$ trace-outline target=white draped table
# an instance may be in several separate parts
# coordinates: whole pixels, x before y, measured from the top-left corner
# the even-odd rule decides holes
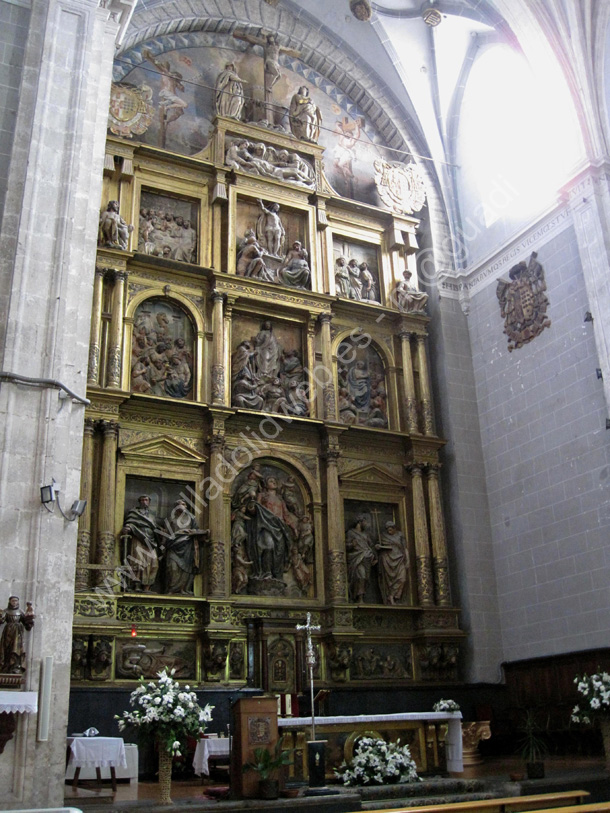
[[[0,691],[0,713],[36,713],[38,708],[38,696],[37,692],[8,691]]]
[[[68,766],[73,766],[75,770],[72,786],[77,787],[81,767],[95,768],[98,781],[101,783],[101,767],[109,767],[113,790],[116,791],[116,767],[127,768],[127,762],[123,738],[97,737],[67,737],[67,743],[70,749],[70,754]]]
[[[230,753],[230,740],[227,738],[201,738],[197,744],[193,761],[193,766],[195,774],[209,776],[209,761],[210,757],[229,757]]]

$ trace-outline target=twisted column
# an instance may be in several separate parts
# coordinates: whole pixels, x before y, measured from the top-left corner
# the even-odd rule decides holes
[[[433,581],[429,545],[427,519],[422,477],[423,464],[413,464],[407,467],[412,479],[412,491],[414,518],[414,537],[416,552],[417,576],[419,602],[421,606],[429,607],[434,605]]]
[[[109,389],[121,389],[122,343],[124,314],[125,284],[129,274],[125,271],[115,271],[115,279],[113,296],[112,313],[109,332],[109,342],[107,376],[107,385]]]
[[[119,424],[113,421],[100,421],[103,435],[101,473],[99,483],[98,526],[96,557],[96,563],[104,567],[98,571],[96,582],[102,585],[105,578],[113,573],[115,566],[115,548],[114,515],[116,483],[116,460]]]
[[[448,570],[446,536],[441,500],[439,482],[440,464],[431,464],[427,466],[428,495],[430,518],[430,532],[432,552],[432,561],[437,605],[442,606],[451,606],[451,601]]]
[[[414,378],[411,348],[411,334],[405,330],[399,333],[401,340],[403,377],[403,381],[407,430],[411,434],[418,433],[417,399]]]

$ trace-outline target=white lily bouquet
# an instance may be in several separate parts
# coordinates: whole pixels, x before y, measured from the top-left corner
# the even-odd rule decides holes
[[[334,770],[336,775],[345,785],[374,785],[404,783],[420,781],[416,770],[416,766],[407,745],[401,746],[399,739],[394,743],[375,738],[363,737],[358,741],[353,758],[348,764],[344,761],[339,768]]]
[[[450,713],[459,712],[460,708],[459,704],[455,701],[451,699],[441,699],[435,703],[433,707],[433,712],[445,712]]]
[[[606,672],[600,672],[592,675],[575,676],[574,682],[577,686],[577,691],[582,695],[584,708],[576,705],[572,711],[571,718],[572,722],[590,724],[594,718],[599,718],[610,715],[610,674]]]
[[[206,724],[212,720],[212,707],[208,703],[203,709],[198,703],[196,693],[189,690],[189,686],[181,688],[178,682],[173,680],[174,668],[169,674],[166,669],[158,673],[158,680],[147,682],[145,678],[140,678],[140,684],[130,695],[130,706],[135,707],[133,711],[125,711],[122,716],[115,715],[120,731],[131,726],[136,727],[144,738],[148,738],[158,741],[160,748],[176,756],[180,756],[188,735],[197,737],[205,731]]]

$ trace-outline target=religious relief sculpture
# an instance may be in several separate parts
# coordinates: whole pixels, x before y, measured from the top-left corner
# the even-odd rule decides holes
[[[280,207],[278,203],[273,203],[266,207],[261,199],[257,201],[261,211],[256,224],[256,233],[257,239],[268,255],[280,259],[285,237],[285,228],[279,215]]]
[[[355,524],[347,531],[345,542],[346,550],[350,597],[353,602],[358,603],[364,602],[367,586],[371,576],[371,567],[377,563],[372,537],[369,532],[369,525],[367,516],[363,514],[356,518]]]
[[[131,392],[182,399],[191,397],[193,382],[193,329],[190,320],[184,311],[168,299],[152,299],[144,301],[135,311],[132,341],[131,368]]]
[[[135,135],[140,135],[146,132],[152,122],[154,115],[154,107],[151,103],[153,96],[153,92],[149,85],[143,84],[139,87],[112,83],[110,101],[108,126],[111,132],[122,137],[131,138]]]
[[[227,63],[224,70],[218,75],[215,88],[215,97],[216,111],[218,115],[240,120],[243,106],[245,101],[243,88],[244,80],[240,78],[236,71],[234,63]]]
[[[339,395],[338,408],[341,422],[381,428],[388,428],[387,407],[387,393],[384,366],[379,355],[372,347],[360,348],[350,339],[341,343],[338,350],[338,375]]]
[[[159,672],[165,669],[169,672],[173,669],[175,679],[193,679],[195,675],[195,665],[196,661],[195,644],[191,642],[161,641],[152,641],[148,640],[144,643],[135,643],[131,640],[117,645],[116,669],[117,677],[136,680],[142,677],[147,678],[156,678]]]
[[[156,514],[150,509],[150,497],[142,494],[138,499],[138,504],[127,511],[121,533],[121,538],[123,545],[123,559],[125,567],[131,569],[133,590],[150,592],[155,581],[159,568],[158,524]]]
[[[252,142],[244,138],[228,142],[225,158],[225,164],[236,170],[285,182],[291,182],[311,189],[315,188],[315,173],[311,164],[305,160],[297,153],[267,145],[261,142]]]
[[[304,503],[301,489],[295,478],[275,465],[255,463],[236,479],[232,496],[232,525],[231,530],[232,560],[232,583],[234,592],[255,595],[286,595],[297,597],[309,595],[313,579],[314,546],[312,524]]]
[[[546,293],[546,284],[543,266],[537,261],[537,252],[532,252],[528,263],[522,261],[509,270],[510,282],[500,279],[497,284],[496,294],[500,304],[501,314],[505,321],[504,333],[508,336],[508,350],[518,349],[539,335],[543,329],[552,325],[546,314],[549,303]]]
[[[0,625],[4,624],[0,639],[0,673],[4,674],[19,675],[25,672],[26,653],[24,646],[24,632],[33,629],[35,618],[32,603],[27,601],[25,612],[20,609],[18,596],[10,596],[6,610],[0,610]]]
[[[381,159],[374,161],[376,187],[383,204],[392,211],[402,215],[407,215],[422,209],[425,203],[426,197],[425,183],[422,173],[414,163],[409,164],[389,163]]]
[[[133,226],[127,223],[119,214],[119,201],[113,200],[108,202],[106,210],[102,210],[100,215],[98,235],[98,246],[123,250],[128,250],[129,235],[133,230]]]
[[[344,256],[339,256],[335,263],[335,277],[336,293],[338,297],[359,301],[367,301],[379,304],[380,301],[376,271],[374,275],[367,261],[360,262],[353,257],[348,262]]]
[[[389,679],[409,679],[412,675],[412,667],[410,655],[404,655],[398,646],[378,648],[371,646],[359,646],[354,648],[350,665],[352,676],[358,679],[384,678]]]
[[[424,313],[427,302],[429,297],[427,293],[420,291],[410,283],[412,273],[406,268],[403,273],[403,279],[396,284],[394,291],[394,299],[400,311],[407,313]]]
[[[283,349],[277,339],[271,321],[264,321],[258,333],[250,339],[242,341],[232,355],[231,380],[232,406],[302,417],[309,416],[309,403],[306,391],[306,381],[300,353],[295,349]]]
[[[321,122],[322,120],[320,111],[309,95],[309,90],[307,86],[301,86],[293,96],[291,101],[289,113],[290,125],[293,135],[297,138],[313,143],[317,143],[319,138]]]
[[[197,219],[197,204],[184,199],[173,198],[148,191],[142,191],[140,201],[139,227],[138,234],[138,251],[148,255],[190,263],[197,263],[197,232],[193,225]]]
[[[171,513],[165,520],[163,529],[158,532],[162,540],[161,549],[165,551],[165,594],[193,595],[193,586],[194,578],[200,571],[201,562],[200,539],[209,538],[209,530],[200,530],[193,514],[188,511],[185,499],[177,499]]]
[[[378,580],[383,603],[390,605],[400,602],[403,597],[408,578],[409,558],[405,537],[396,527],[395,521],[386,521],[384,531],[380,534],[379,541],[375,546],[378,558]]]
[[[289,287],[304,289],[310,289],[310,278],[311,274],[308,262],[308,253],[302,245],[300,241],[295,241],[287,253],[277,272],[278,282]]]

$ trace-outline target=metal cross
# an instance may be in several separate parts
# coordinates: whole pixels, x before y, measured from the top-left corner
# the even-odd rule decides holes
[[[321,631],[321,625],[313,625],[311,622],[311,613],[307,611],[306,624],[302,625],[296,624],[297,631],[305,630],[307,639],[306,660],[309,667],[311,707],[311,740],[315,741],[315,725],[314,702],[314,693],[313,670],[316,663],[316,659],[311,636],[312,631]]]

